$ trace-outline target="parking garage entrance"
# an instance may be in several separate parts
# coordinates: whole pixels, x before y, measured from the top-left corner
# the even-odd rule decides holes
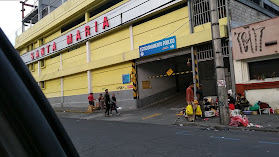
[[[183,96],[183,100],[185,96],[186,87],[187,88],[190,82],[193,82],[192,66],[191,53],[190,49],[185,49],[183,50],[179,50],[176,52],[167,53],[149,57],[143,58],[136,61],[138,78],[138,89],[139,107],[155,102],[157,102],[165,98],[169,97],[178,93]]]

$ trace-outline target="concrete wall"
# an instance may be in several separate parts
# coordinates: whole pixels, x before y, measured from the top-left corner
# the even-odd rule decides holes
[[[239,2],[235,0],[229,0],[229,7],[231,16],[232,24],[234,21],[236,25],[244,25],[257,22],[260,21],[265,20],[269,18],[271,18],[270,17],[250,7]]]
[[[138,102],[138,106],[139,108],[145,106],[145,105],[149,105],[156,102],[163,100],[163,99],[171,96],[177,92],[177,91],[176,87],[172,88],[171,88],[157,93],[153,95],[148,96],[142,99],[139,99]]]
[[[132,90],[133,86],[132,82],[124,84],[123,85],[122,79],[122,75],[125,74],[131,74],[132,69],[132,65],[131,62],[124,62],[126,63],[118,64],[113,66],[105,67],[101,69],[93,70],[92,73],[92,83],[93,93],[99,93],[104,92],[105,89],[108,89],[110,91],[115,91]]]
[[[148,77],[161,75],[165,75],[167,71],[171,68],[175,71],[175,66],[167,63],[166,60],[162,60],[162,61],[153,62],[140,65],[137,67],[138,73],[138,82],[139,98],[142,99],[161,92],[172,88],[176,87],[176,80],[175,76],[165,77],[151,78],[149,79]],[[142,85],[142,81],[150,81],[151,83],[151,89],[143,89]]]
[[[111,91],[109,90],[110,97],[111,96],[113,92],[114,93],[116,97],[117,101],[117,106],[123,108],[123,110],[125,110],[136,109],[137,107],[137,100],[133,98],[133,90],[125,90],[115,91]],[[104,97],[105,92],[101,92],[99,93],[94,93],[94,95],[93,95],[95,99],[97,99],[101,93]],[[94,101],[97,102],[98,102],[98,100]]]
[[[88,105],[88,94],[82,94],[80,95],[73,95],[69,96],[59,97],[48,98],[48,99],[50,103],[53,107],[87,107]],[[115,93],[117,100],[117,106],[123,108],[123,110],[128,110],[135,109],[138,107],[136,99],[133,99],[133,91],[131,90],[124,90],[122,91],[109,91],[109,94]],[[98,98],[100,94],[103,94],[104,96],[104,92],[100,92],[102,93],[94,93],[93,96],[96,99]],[[95,100],[95,104],[99,101],[97,100]]]
[[[279,96],[278,98],[279,92],[279,88],[273,88],[269,89],[262,89],[246,90],[245,93],[247,100],[253,105],[259,101],[266,102],[268,102],[271,108],[272,107],[274,109],[278,108],[279,110]]]
[[[235,60],[239,60],[252,58],[277,54],[279,50],[279,45],[275,44],[275,45],[266,46],[265,43],[266,43],[279,40],[279,17],[275,18],[274,18],[260,22],[254,23],[247,26],[239,27],[232,29],[233,54],[233,59]],[[250,39],[251,40],[249,45],[247,41]],[[254,34],[252,35],[249,37],[250,34]]]
[[[63,97],[54,97],[52,98],[48,98],[48,100],[52,107],[63,107]]]

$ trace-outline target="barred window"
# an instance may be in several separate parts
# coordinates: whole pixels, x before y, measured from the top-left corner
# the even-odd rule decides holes
[[[41,89],[45,89],[46,88],[45,81],[41,81],[40,84]]]
[[[197,47],[197,53],[198,61],[203,61],[215,59],[214,58],[212,43],[206,43],[208,44],[204,44]],[[229,55],[228,42],[224,40],[222,40],[222,51],[223,57],[228,57]]]
[[[193,25],[194,27],[200,25],[207,23],[211,21],[210,16],[210,7],[209,0],[194,0],[192,4],[193,12]],[[225,0],[218,0],[217,2],[219,15],[219,19],[226,17],[226,5]]]
[[[30,69],[33,73],[35,70],[34,65],[35,67],[34,63],[31,63],[30,65]]]
[[[41,68],[45,68],[46,67],[45,63],[45,59],[41,59],[43,60],[40,60],[41,66]]]
[[[260,1],[262,0],[248,0],[254,2],[255,4],[260,5]]]
[[[264,8],[277,15],[279,15],[279,11],[273,8],[265,3],[264,4]]]
[[[279,59],[270,59],[272,60],[268,60],[252,62],[248,63],[249,69],[250,80],[263,80],[267,78],[275,78],[279,77],[279,67],[278,69],[279,63]]]

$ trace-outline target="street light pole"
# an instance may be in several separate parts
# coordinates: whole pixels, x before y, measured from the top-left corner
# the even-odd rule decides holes
[[[209,0],[210,6],[211,20],[212,40],[213,44],[213,48],[215,64],[217,81],[218,98],[219,114],[220,119],[220,123],[224,125],[228,125],[230,123],[229,110],[227,98],[227,92],[225,78],[225,73],[223,57],[222,52],[221,42],[219,25],[219,21],[217,5],[217,0]]]

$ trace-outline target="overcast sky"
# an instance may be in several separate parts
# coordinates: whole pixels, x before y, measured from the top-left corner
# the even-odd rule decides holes
[[[20,30],[21,32],[21,23],[22,19],[21,15],[21,5],[20,0],[0,0],[0,26],[1,28],[9,39],[13,45],[15,41],[15,34],[17,30]],[[30,12],[32,8],[27,6],[25,6],[25,15],[26,15]],[[28,0],[27,3],[30,4],[34,4],[34,1],[36,0]]]

